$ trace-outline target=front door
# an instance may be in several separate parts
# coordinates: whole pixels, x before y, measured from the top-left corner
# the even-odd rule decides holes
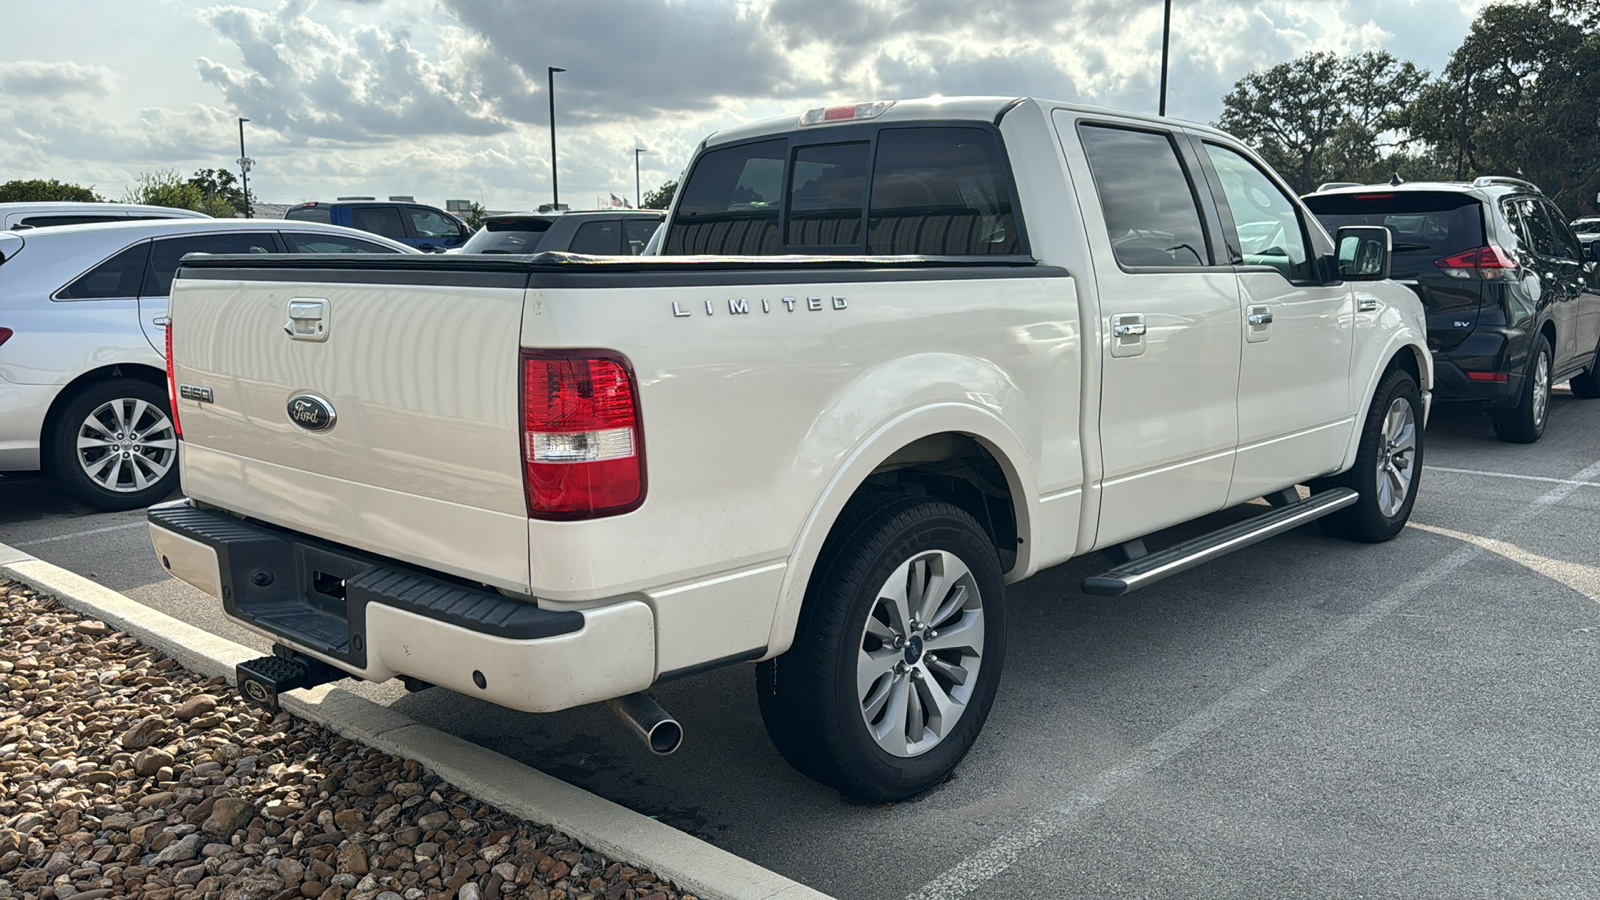
[[[1099,428],[1103,475],[1096,547],[1109,546],[1222,508],[1227,498],[1237,437],[1236,404],[1242,334],[1237,279],[1225,260],[1216,260],[1202,220],[1193,172],[1178,152],[1173,133],[1078,121],[1063,110],[1056,113],[1058,134],[1075,168],[1086,165],[1099,202],[1082,204],[1100,302],[1102,383]]]
[[[1229,503],[1244,502],[1335,469],[1342,463],[1354,421],[1349,376],[1353,346],[1353,294],[1348,283],[1319,284],[1306,214],[1283,188],[1247,156],[1230,147],[1207,141],[1201,146],[1217,186],[1223,222],[1240,253],[1237,269],[1244,338],[1238,396],[1239,439]]]

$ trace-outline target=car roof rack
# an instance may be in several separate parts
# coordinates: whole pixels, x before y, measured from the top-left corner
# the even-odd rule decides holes
[[[1524,179],[1507,176],[1482,176],[1477,178],[1471,183],[1474,188],[1481,188],[1493,185],[1505,185],[1521,187],[1542,193],[1538,186]]]

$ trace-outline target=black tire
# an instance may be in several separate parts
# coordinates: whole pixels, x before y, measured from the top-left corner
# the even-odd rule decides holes
[[[1005,647],[1004,591],[998,553],[975,520],[962,509],[944,502],[899,497],[856,505],[846,511],[828,539],[809,584],[793,645],[788,652],[757,667],[758,701],[768,733],[782,756],[799,771],[860,801],[885,802],[907,798],[938,784],[953,770],[973,744],[992,707],[1000,679]],[[879,612],[879,591],[902,564],[951,558],[965,565],[971,579],[959,582],[976,590],[983,633],[973,686],[956,721],[929,749],[905,756],[891,754],[872,735],[858,690],[858,655],[888,650],[887,659],[900,657],[867,631],[869,617]],[[876,683],[886,692],[903,683],[905,692],[951,691],[954,685],[928,667],[953,661],[970,665],[974,659],[943,649],[921,652],[921,639],[937,640],[938,629],[955,622],[972,603],[931,622],[904,654],[924,674],[885,672]],[[885,703],[880,721],[893,734],[892,704]],[[924,717],[915,728],[931,727],[932,718]],[[887,620],[879,616],[874,628],[882,628]]]
[[[60,486],[74,498],[103,510],[114,511],[146,507],[165,498],[177,489],[179,482],[176,441],[165,389],[134,378],[120,378],[90,384],[69,400],[53,420],[45,462],[48,470]],[[126,434],[140,438],[126,447],[90,448],[87,457],[79,458],[79,433],[99,434],[89,419],[99,411],[100,430],[112,429],[107,439],[115,439],[115,414],[106,410],[106,404],[120,404],[125,416],[142,409],[139,419]],[[85,468],[85,459],[90,467],[107,455],[123,458],[120,465],[112,458],[106,468],[118,471],[113,481],[108,470],[101,473],[107,484],[97,483]],[[166,464],[164,475],[155,472],[159,464]],[[149,483],[141,489],[136,482],[142,478]],[[141,400],[148,408],[138,406]]]
[[[1502,441],[1518,443],[1534,443],[1542,436],[1548,419],[1553,355],[1548,338],[1542,334],[1536,337],[1517,407],[1494,411],[1491,418],[1497,435]]]
[[[1420,392],[1415,379],[1406,371],[1397,368],[1382,379],[1366,416],[1355,462],[1351,469],[1334,477],[1317,481],[1312,486],[1314,493],[1332,487],[1349,487],[1358,493],[1357,503],[1318,520],[1325,533],[1348,540],[1369,543],[1385,542],[1397,536],[1409,519],[1420,485],[1425,444]],[[1409,454],[1396,454],[1390,446],[1387,426],[1397,404],[1409,404],[1413,447]],[[1389,477],[1385,460],[1393,462],[1396,471],[1409,472],[1409,480],[1399,506],[1386,512],[1381,480]]]
[[[1596,356],[1589,369],[1580,375],[1572,378],[1568,382],[1570,389],[1574,396],[1584,399],[1593,399],[1600,398],[1600,347],[1597,347]]]

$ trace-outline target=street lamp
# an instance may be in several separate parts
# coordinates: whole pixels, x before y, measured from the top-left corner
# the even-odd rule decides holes
[[[1160,83],[1159,115],[1165,116],[1167,103],[1168,63],[1169,55],[1172,0],[1165,0],[1164,9],[1161,70]]]
[[[553,77],[555,73],[567,71],[563,68],[551,66],[547,67],[550,123],[550,132],[552,155],[551,161],[552,171],[552,185],[553,207],[556,211],[560,211],[556,154],[556,131],[555,106],[553,88]]]
[[[635,148],[636,188],[636,208],[642,208],[642,195],[640,189],[640,178],[639,157],[641,153],[650,152],[644,148]]]
[[[245,151],[244,132],[244,124],[250,120],[241,116],[238,120],[239,124],[240,146],[240,156],[237,162],[240,167],[244,209],[244,214],[247,219],[253,217],[248,190],[248,173],[254,161],[248,157]]]

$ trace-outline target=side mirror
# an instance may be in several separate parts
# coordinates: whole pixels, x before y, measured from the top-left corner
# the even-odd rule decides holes
[[[1338,270],[1342,278],[1353,281],[1377,281],[1389,278],[1392,253],[1392,235],[1387,228],[1380,226],[1346,226],[1338,229],[1336,237]]]

